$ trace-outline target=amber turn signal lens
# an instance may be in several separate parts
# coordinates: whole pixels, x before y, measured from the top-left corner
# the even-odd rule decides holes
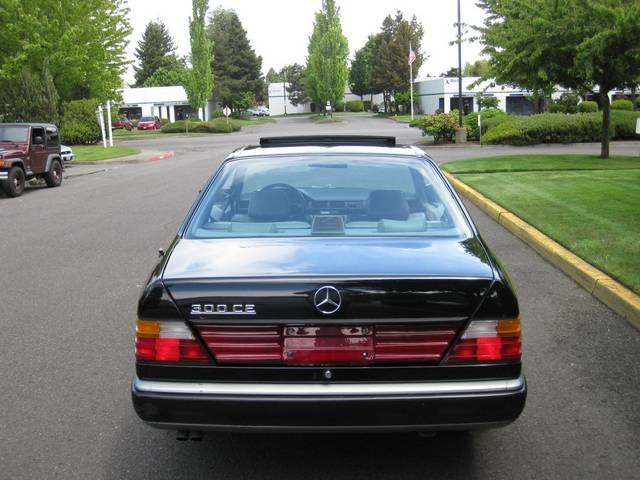
[[[496,330],[499,336],[519,336],[521,333],[521,323],[519,318],[508,320],[499,320],[496,326]]]
[[[159,322],[155,321],[141,320],[137,320],[136,327],[136,336],[139,338],[157,338],[160,333],[160,326]]]

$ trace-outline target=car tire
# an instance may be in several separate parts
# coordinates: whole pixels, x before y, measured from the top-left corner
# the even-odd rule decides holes
[[[21,196],[24,190],[26,180],[24,171],[19,167],[12,167],[9,171],[7,180],[2,182],[2,187],[8,197],[16,197]]]
[[[44,178],[47,186],[51,188],[60,186],[62,179],[62,165],[58,159],[52,161],[49,171],[45,173]]]

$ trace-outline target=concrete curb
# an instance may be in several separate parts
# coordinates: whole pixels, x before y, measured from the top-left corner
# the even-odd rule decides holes
[[[496,203],[490,200],[449,173],[443,172],[457,191],[464,196],[512,233],[530,246],[548,261],[560,269],[600,301],[626,319],[635,327],[640,330],[640,297],[605,273],[597,269],[509,211]]]

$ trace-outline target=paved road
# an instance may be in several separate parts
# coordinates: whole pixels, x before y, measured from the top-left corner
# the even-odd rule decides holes
[[[145,148],[177,151],[173,159],[110,168],[107,172],[67,179],[60,189],[31,188],[19,199],[0,198],[0,419],[0,479],[71,478],[276,478],[280,479],[437,478],[596,478],[619,479],[637,478],[640,467],[640,334],[527,247],[475,208],[469,207],[483,234],[507,266],[519,290],[524,322],[526,369],[531,393],[524,414],[515,424],[500,430],[422,439],[409,435],[359,435],[337,436],[209,434],[202,443],[177,443],[171,433],[148,428],[137,419],[130,405],[129,384],[133,369],[132,344],[136,302],[141,286],[156,258],[156,248],[167,245],[199,188],[228,151],[263,134],[347,132],[396,134],[402,141],[416,141],[418,134],[402,125],[377,119],[355,118],[346,124],[318,126],[298,117],[235,135],[187,139],[166,139]],[[477,155],[477,149],[432,149],[436,159]]]

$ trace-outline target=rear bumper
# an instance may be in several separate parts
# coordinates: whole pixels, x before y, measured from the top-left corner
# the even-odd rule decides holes
[[[516,379],[479,381],[366,384],[274,384],[198,383],[147,381],[134,378],[132,386],[133,405],[140,418],[152,426],[160,428],[186,430],[310,431],[428,431],[485,428],[503,426],[515,420],[523,410],[526,397],[526,382],[523,376]]]

